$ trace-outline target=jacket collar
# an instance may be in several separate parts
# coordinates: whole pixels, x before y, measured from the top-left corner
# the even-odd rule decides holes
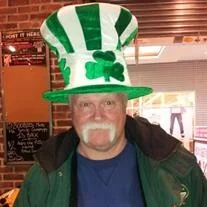
[[[177,146],[180,145],[180,141],[174,138],[165,132],[160,126],[151,124],[148,122],[144,121],[140,118],[136,119],[136,120],[131,117],[127,115],[125,129],[126,138],[131,142],[137,144],[140,149],[142,150],[145,155],[155,160],[162,160],[168,157],[174,151],[175,151]],[[74,128],[73,128],[52,138],[48,139],[36,153],[34,156],[36,160],[40,163],[41,167],[47,171],[48,173],[56,169],[67,159],[69,154],[75,151],[77,146],[79,142],[79,138]]]
[[[127,115],[127,119],[125,129],[126,136],[129,141],[135,142],[138,146],[143,152],[144,154],[153,159],[159,161],[165,159],[172,154],[181,143],[180,141],[168,134],[158,125],[152,124],[142,117],[138,117],[135,119]]]

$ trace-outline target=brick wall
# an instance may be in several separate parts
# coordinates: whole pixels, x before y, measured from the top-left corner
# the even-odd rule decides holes
[[[61,6],[69,4],[82,3],[81,0],[64,0],[4,0],[0,0],[0,31],[18,30],[27,29],[35,29],[39,28],[43,20],[47,16],[53,11],[61,7]],[[20,185],[23,180],[25,175],[30,167],[30,165],[6,165],[4,162],[4,145],[3,147],[4,139],[3,135],[2,112],[2,97],[0,93],[0,194],[12,188]],[[52,107],[52,112],[53,134],[56,134],[62,131],[67,129],[71,122],[69,118],[70,114],[69,109],[67,105],[54,104]],[[52,54],[50,59],[51,65],[50,69],[51,73],[51,85],[52,89],[57,88],[63,85],[62,78],[57,66],[57,60]]]

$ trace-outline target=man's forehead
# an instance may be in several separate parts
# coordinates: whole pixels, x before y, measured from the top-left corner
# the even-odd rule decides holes
[[[92,99],[105,98],[117,98],[124,95],[123,93],[92,93],[88,94],[76,94],[71,96],[72,100],[83,99],[90,99],[88,98]]]

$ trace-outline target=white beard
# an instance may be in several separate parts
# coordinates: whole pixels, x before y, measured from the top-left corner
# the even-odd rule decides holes
[[[89,141],[89,131],[92,130],[101,129],[108,130],[109,132],[109,141],[112,143],[114,141],[115,137],[115,131],[116,133],[115,126],[113,124],[103,123],[96,123],[90,122],[92,123],[88,123],[83,126],[82,134],[83,136],[83,141],[87,144]]]

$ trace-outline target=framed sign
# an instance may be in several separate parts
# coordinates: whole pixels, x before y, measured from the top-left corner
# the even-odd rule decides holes
[[[41,37],[39,30],[29,30],[25,31],[17,31],[3,32],[2,35],[2,62],[3,67],[15,66],[20,65],[46,65],[46,47]]]
[[[194,153],[197,159],[198,163],[199,164],[201,168],[204,173],[204,174],[207,179],[207,142],[203,141],[197,141],[197,139],[194,143]]]
[[[41,146],[45,140],[49,138],[49,122],[7,122],[5,127],[6,141],[6,158],[7,162],[16,162],[25,161],[25,162],[34,160],[33,159],[33,155]]]

